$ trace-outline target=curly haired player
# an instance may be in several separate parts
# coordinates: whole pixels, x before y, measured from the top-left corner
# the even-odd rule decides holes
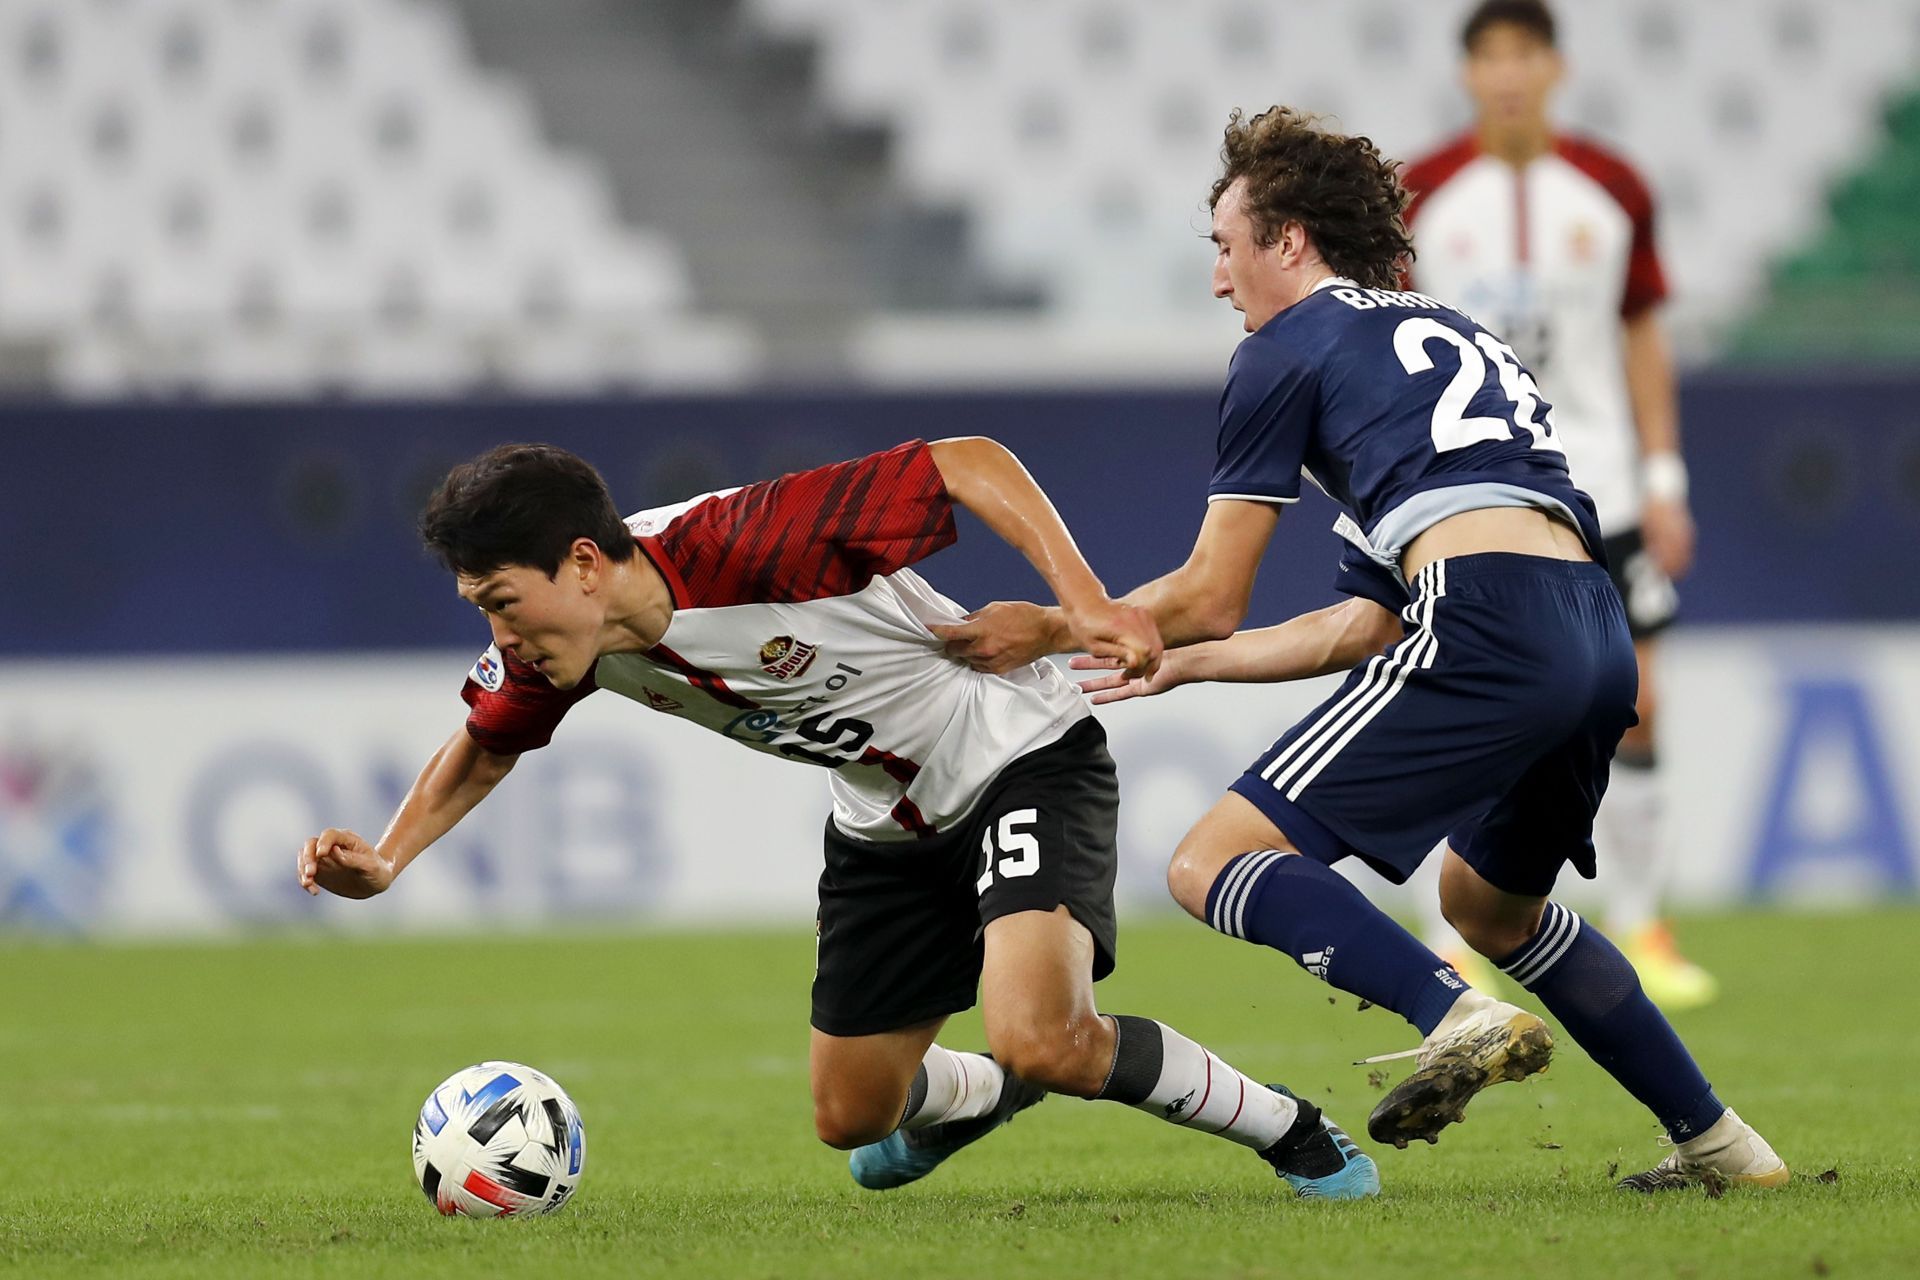
[[[1600,932],[1548,897],[1564,865],[1593,875],[1592,823],[1616,745],[1635,718],[1635,654],[1590,498],[1572,483],[1547,402],[1511,348],[1458,309],[1395,285],[1411,249],[1401,217],[1408,198],[1375,146],[1280,107],[1228,123],[1221,176],[1211,190],[1214,293],[1243,313],[1246,332],[1227,373],[1207,515],[1187,563],[1125,598],[1152,613],[1170,647],[1157,672],[1096,677],[1087,686],[1103,701],[1154,694],[1191,680],[1277,681],[1348,670],[1343,686],[1258,758],[1179,844],[1168,873],[1174,898],[1216,930],[1282,951],[1321,979],[1403,1015],[1423,1036],[1416,1070],[1375,1107],[1368,1130],[1379,1141],[1433,1140],[1483,1087],[1544,1070],[1553,1042],[1541,1018],[1479,992],[1331,868],[1352,855],[1399,883],[1446,837],[1442,909],[1469,944],[1534,994],[1588,1052],[1659,1119],[1677,1147],[1659,1166],[1622,1184],[1645,1190],[1711,1177],[1768,1187],[1785,1183],[1789,1170],[1759,1134],[1720,1101],[1621,953]],[[1303,475],[1345,508],[1340,587],[1354,599],[1264,630],[1235,634],[1281,508],[1298,498]],[[1058,610],[1004,602],[947,631],[951,651],[989,671],[1066,648],[1071,634]]]

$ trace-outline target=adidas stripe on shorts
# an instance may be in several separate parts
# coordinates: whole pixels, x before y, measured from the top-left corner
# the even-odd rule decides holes
[[[1334,694],[1285,734],[1230,787],[1265,813],[1303,853],[1327,864],[1357,856],[1393,882],[1403,882],[1443,836],[1488,882],[1511,893],[1544,895],[1568,861],[1586,877],[1594,875],[1591,829],[1618,738],[1634,722],[1637,666],[1620,597],[1603,565],[1493,552],[1432,562],[1410,584],[1414,598],[1403,610],[1404,638],[1356,667]]]

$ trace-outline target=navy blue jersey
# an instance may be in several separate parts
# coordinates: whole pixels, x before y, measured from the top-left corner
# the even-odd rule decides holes
[[[1591,498],[1574,486],[1551,422],[1551,407],[1510,348],[1463,313],[1423,294],[1363,288],[1346,279],[1328,281],[1244,340],[1233,357],[1222,399],[1218,454],[1208,498],[1284,503],[1298,499],[1303,474],[1352,514],[1339,527],[1351,546],[1341,563],[1340,589],[1398,610],[1411,598],[1397,567],[1402,549],[1427,527],[1463,510],[1531,505],[1576,525],[1596,561],[1604,556]]]

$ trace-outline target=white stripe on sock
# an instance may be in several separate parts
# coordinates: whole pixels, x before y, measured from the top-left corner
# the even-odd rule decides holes
[[[1502,967],[1516,982],[1524,982],[1522,975],[1531,971],[1534,961],[1559,940],[1566,927],[1563,910],[1557,903],[1548,903],[1541,926],[1520,956],[1510,964]]]
[[[1264,851],[1256,860],[1250,859],[1248,872],[1237,885],[1227,920],[1231,934],[1242,939],[1246,937],[1244,916],[1245,908],[1259,879],[1284,855],[1276,851]]]
[[[1581,926],[1581,919],[1577,914],[1556,903],[1552,903],[1548,905],[1553,915],[1550,927],[1542,929],[1532,953],[1507,970],[1510,976],[1524,987],[1544,976],[1568,950],[1576,939]]]
[[[1231,918],[1231,906],[1233,898],[1243,880],[1259,866],[1261,855],[1258,851],[1245,855],[1233,866],[1215,899],[1211,923],[1218,931],[1227,932],[1227,923]]]

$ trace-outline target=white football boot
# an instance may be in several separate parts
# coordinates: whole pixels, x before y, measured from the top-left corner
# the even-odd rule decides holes
[[[1790,1181],[1790,1170],[1761,1135],[1729,1108],[1706,1132],[1679,1145],[1653,1168],[1624,1178],[1617,1184],[1620,1189],[1648,1192],[1705,1185],[1711,1189],[1745,1185],[1776,1189]]]
[[[1544,1021],[1536,1015],[1469,988],[1417,1049],[1366,1059],[1370,1063],[1416,1056],[1417,1070],[1393,1088],[1372,1112],[1367,1129],[1374,1140],[1403,1148],[1414,1138],[1436,1143],[1439,1130],[1463,1118],[1465,1106],[1480,1090],[1494,1083],[1521,1080],[1547,1069],[1554,1041]]]

